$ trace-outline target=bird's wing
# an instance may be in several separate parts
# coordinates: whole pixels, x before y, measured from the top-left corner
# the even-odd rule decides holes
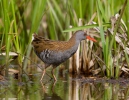
[[[47,50],[57,51],[63,49],[63,46],[65,46],[66,42],[62,41],[55,41],[47,39],[46,39],[43,37],[39,36],[35,34],[34,33],[34,38],[32,42],[32,44],[37,52],[42,52],[44,50],[49,49]]]

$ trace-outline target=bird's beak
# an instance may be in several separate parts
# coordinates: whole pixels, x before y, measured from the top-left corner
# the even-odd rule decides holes
[[[97,42],[98,41],[93,38],[89,36],[86,36],[86,38],[93,41],[93,42]]]

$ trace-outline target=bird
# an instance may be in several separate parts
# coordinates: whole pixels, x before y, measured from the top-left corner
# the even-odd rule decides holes
[[[46,38],[36,35],[38,34],[33,34],[32,41],[32,43],[31,43],[33,47],[33,49],[35,53],[44,63],[44,69],[42,73],[42,75],[40,80],[41,82],[43,78],[45,73],[46,73],[46,68],[48,68],[51,64],[53,68],[51,72],[51,73],[55,81],[57,81],[57,80],[54,74],[54,69],[62,63],[68,59],[77,51],[79,44],[82,40],[84,40],[88,39],[93,41],[96,42],[96,40],[88,35],[87,34],[87,33],[81,30],[77,30],[79,31],[76,31],[68,41],[61,41],[45,39]]]

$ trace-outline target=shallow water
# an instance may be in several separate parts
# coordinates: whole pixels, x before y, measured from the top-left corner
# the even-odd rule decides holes
[[[91,77],[86,77],[88,78],[82,77],[78,77],[80,78],[74,77],[74,78],[67,73],[69,72],[67,72],[63,75],[56,75],[58,81],[54,83],[53,78],[52,80],[49,76],[45,75],[44,79],[41,83],[39,80],[40,80],[41,73],[36,73],[28,76],[25,74],[23,74],[21,79],[15,79],[13,78],[15,77],[11,76],[5,80],[1,80],[0,83],[0,100],[125,100],[129,99],[129,79],[122,79],[122,78],[118,80],[112,79],[97,78]],[[48,74],[50,74],[49,71]]]

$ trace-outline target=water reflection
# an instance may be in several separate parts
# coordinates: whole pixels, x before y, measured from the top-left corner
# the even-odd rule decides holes
[[[18,80],[11,77],[7,80],[9,81],[0,81],[0,100],[9,100],[9,98],[12,100],[125,100],[129,99],[129,79],[121,79],[117,80],[111,79],[109,80],[101,78],[95,79],[97,78],[83,78],[85,79],[80,78],[80,79],[76,77],[68,76],[68,74],[63,77],[58,77],[58,81],[56,83],[50,78],[46,75],[46,77],[42,83],[38,80],[40,80],[40,74],[39,74],[31,76],[32,77],[28,79],[29,78],[25,75],[23,75],[21,80]]]
[[[55,91],[57,90],[54,90],[55,84],[56,83],[55,81],[52,85],[51,89],[50,89],[52,93],[50,96],[49,92],[47,92],[44,85],[43,86],[43,82],[42,84],[41,82],[44,94],[43,98],[45,98],[42,100],[63,100],[60,96],[59,97]]]

